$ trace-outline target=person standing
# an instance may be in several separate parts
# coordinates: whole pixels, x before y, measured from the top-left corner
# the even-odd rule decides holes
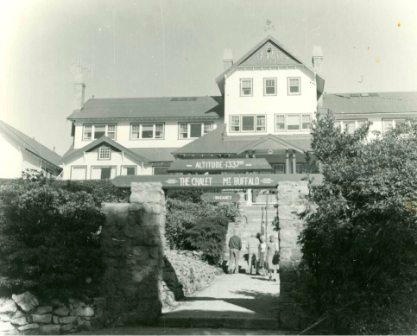
[[[260,235],[259,237],[258,254],[257,273],[257,274],[264,275],[265,275],[265,262],[266,250],[267,246],[265,242],[265,238],[264,235]]]
[[[250,236],[247,243],[248,257],[248,267],[247,272],[248,274],[252,274],[252,268],[255,268],[255,272],[256,272],[258,256],[259,248],[259,241],[257,237],[253,235],[251,236]]]
[[[229,240],[229,272],[227,273],[238,273],[239,271],[239,267],[240,253],[242,246],[241,238],[238,235],[234,234]],[[233,265],[234,268],[232,268],[232,263]]]
[[[276,275],[279,262],[279,247],[274,235],[269,236],[269,241],[267,245],[266,252],[266,263],[268,275],[269,280],[273,280],[276,281]]]

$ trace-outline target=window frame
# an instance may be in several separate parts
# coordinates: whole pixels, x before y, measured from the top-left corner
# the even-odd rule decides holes
[[[112,155],[112,151],[110,146],[103,145],[98,148],[97,160],[100,161],[107,161],[111,160]],[[109,153],[109,157],[107,158],[106,156],[105,158],[101,157],[101,150],[105,150],[103,149],[108,149]]]
[[[177,132],[177,136],[178,140],[183,140],[196,139],[202,136],[207,134],[214,129],[214,122],[210,121],[211,122],[178,122],[177,125],[178,130]],[[200,130],[200,135],[196,137],[191,137],[191,124],[200,124],[201,129]],[[181,137],[180,134],[184,134],[185,132],[186,131],[181,131],[181,125],[186,125],[187,131],[187,137]],[[205,129],[206,125],[211,125],[211,130],[206,133],[205,134]]]
[[[291,133],[292,132],[302,132],[311,131],[312,118],[312,114],[304,113],[285,114],[281,113],[275,113],[274,116],[274,127],[275,133],[287,132]],[[288,129],[288,117],[291,116],[295,116],[299,117],[299,128],[297,129]],[[307,116],[311,119],[309,123],[310,127],[308,128],[303,128],[303,118]],[[278,129],[277,126],[277,121],[278,117],[283,117],[284,128],[282,129]]]
[[[109,138],[115,141],[117,140],[117,122],[116,124],[112,124],[98,123],[97,124],[91,123],[87,123],[82,125],[83,126],[82,133],[82,141],[93,141],[98,139],[100,139],[95,137],[96,130],[96,126],[104,126],[104,136]],[[91,134],[90,138],[86,138],[85,135],[85,131],[86,127],[91,127]],[[114,138],[110,137],[109,134],[109,126],[114,126],[114,134]]]
[[[302,95],[301,94],[301,77],[287,77],[287,95],[292,96]],[[291,92],[291,87],[290,82],[293,78],[294,79],[298,80],[298,92]]]
[[[136,176],[137,174],[137,166],[135,165],[121,165],[121,169],[120,174],[122,176]],[[123,169],[126,168],[134,168],[134,175],[123,174]]]
[[[109,180],[113,178],[111,178],[111,173],[114,168],[115,175],[113,176],[117,177],[118,176],[118,172],[117,165],[111,164],[107,164],[105,165],[91,165],[90,168],[90,180],[94,180],[99,181],[97,180],[102,180],[101,177],[101,175],[99,179],[93,179],[91,178],[92,176],[93,169],[100,169],[100,175],[101,173],[101,169],[104,168],[109,168],[110,170],[110,176]]]
[[[231,115],[229,116],[229,120],[230,124],[228,126],[230,134],[231,133],[266,133],[267,129],[267,115],[265,114],[240,114],[238,115],[234,114],[236,115]],[[243,118],[245,117],[253,117],[253,129],[251,130],[243,130]],[[257,130],[258,126],[258,119],[260,119],[263,118],[264,120],[264,130]],[[239,125],[233,125],[232,120],[234,118],[238,118],[239,122]],[[232,130],[232,127],[235,127],[238,126],[239,130],[238,131],[234,130]]]
[[[263,95],[266,96],[276,96],[277,94],[277,77],[265,77],[267,78],[263,78]],[[274,82],[274,86],[275,92],[273,93],[267,93],[266,90],[267,87],[266,82],[269,80],[273,80]]]
[[[252,97],[253,95],[253,78],[240,78],[240,97]],[[250,83],[250,85],[251,93],[247,95],[243,93],[243,85],[242,85],[244,81],[249,81]]]
[[[132,122],[134,123],[130,123],[130,133],[129,137],[131,141],[144,140],[164,140],[165,138],[165,123],[163,122]],[[143,134],[143,125],[152,125],[152,137],[150,138],[144,138],[142,132]],[[162,125],[162,136],[160,137],[156,137],[156,129],[157,125]],[[133,133],[134,134],[138,132],[139,137],[133,137]],[[134,127],[138,127],[138,131],[133,131]]]

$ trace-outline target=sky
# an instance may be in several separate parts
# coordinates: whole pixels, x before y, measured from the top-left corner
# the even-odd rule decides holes
[[[75,83],[80,81],[80,69],[86,88],[86,98],[176,96],[220,95],[214,79],[223,71],[222,59],[224,48],[230,48],[236,60],[268,35],[272,35],[291,52],[310,63],[313,46],[321,46],[324,54],[321,76],[326,80],[325,92],[354,92],[417,91],[417,0],[213,0],[58,0],[0,0],[0,119],[12,125],[62,155],[71,146],[70,123],[67,118],[75,108]]]

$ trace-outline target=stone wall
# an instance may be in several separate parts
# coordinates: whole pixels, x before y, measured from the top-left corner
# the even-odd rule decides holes
[[[152,323],[161,315],[161,303],[159,299],[159,284],[162,276],[163,252],[165,245],[164,229],[165,225],[165,198],[160,183],[132,183],[130,203],[103,203],[103,211],[106,216],[106,222],[102,232],[102,239],[104,251],[104,258],[106,269],[104,276],[102,288],[105,301],[105,307],[103,317],[103,325],[117,326],[135,323]]]
[[[299,181],[295,182],[289,181],[281,181],[278,187],[278,212],[280,228],[280,309],[279,317],[281,328],[288,330],[300,330],[303,326],[303,312],[296,304],[292,298],[291,293],[295,288],[297,274],[296,270],[302,256],[300,245],[298,243],[298,237],[304,227],[304,223],[300,216],[306,209],[308,205],[306,198],[308,191],[308,181]]]
[[[40,303],[40,300],[30,292],[25,292],[17,295],[13,293],[12,298],[0,298],[0,334],[6,333],[13,334],[54,334],[67,333],[85,330],[89,330],[94,325],[95,321],[101,317],[102,311],[102,299],[94,299],[87,303],[79,300],[69,299],[67,303],[57,300],[51,300],[46,304]]]

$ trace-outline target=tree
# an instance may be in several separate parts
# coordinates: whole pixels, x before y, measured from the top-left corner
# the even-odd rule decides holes
[[[374,333],[409,333],[415,330],[417,313],[417,213],[416,209],[417,173],[417,124],[405,125],[389,132],[385,136],[377,135],[371,140],[367,140],[369,125],[365,125],[352,134],[342,132],[334,126],[334,120],[328,112],[319,117],[313,128],[312,148],[321,165],[324,178],[322,185],[310,188],[310,197],[316,209],[306,216],[306,227],[300,238],[303,255],[300,269],[304,277],[304,287],[310,309],[318,315],[325,315],[335,324],[335,332]]]

